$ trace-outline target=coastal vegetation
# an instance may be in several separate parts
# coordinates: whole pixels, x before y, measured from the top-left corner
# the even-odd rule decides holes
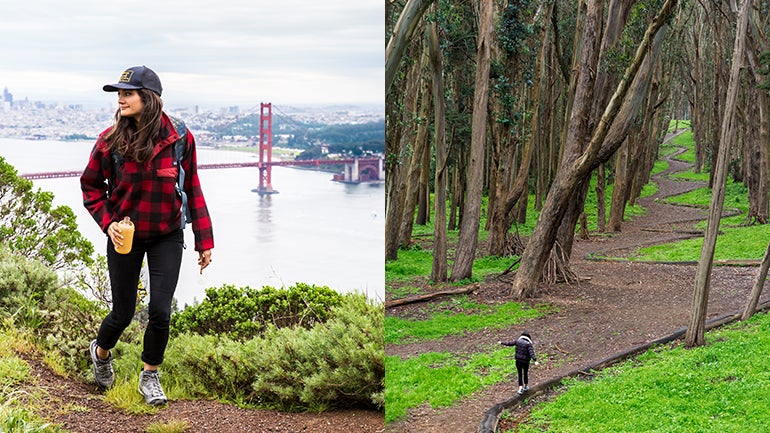
[[[340,294],[324,286],[298,283],[290,287],[254,289],[229,285],[208,289],[204,300],[172,315],[172,337],[164,365],[166,391],[171,399],[213,399],[246,407],[278,409],[284,411],[322,411],[334,408],[363,408],[382,411],[384,392],[383,306],[358,293]],[[32,190],[31,182],[18,178],[15,169],[0,158],[0,270],[0,387],[0,431],[22,431],[13,426],[21,424],[26,431],[59,431],[39,419],[36,410],[44,407],[43,396],[27,395],[19,398],[21,386],[30,386],[28,357],[41,358],[51,370],[72,380],[92,382],[92,372],[86,349],[108,309],[109,287],[104,256],[93,257],[93,248],[78,232],[72,212],[68,207],[52,208],[50,193]],[[140,291],[136,318],[114,350],[118,382],[106,392],[105,400],[128,413],[144,413],[158,410],[145,405],[135,388],[142,344],[144,300]]]

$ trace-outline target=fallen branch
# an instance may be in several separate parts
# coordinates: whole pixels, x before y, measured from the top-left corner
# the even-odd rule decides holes
[[[391,300],[385,302],[385,308],[390,308],[403,305],[431,300],[437,297],[448,295],[452,295],[470,293],[478,289],[478,285],[475,284],[471,286],[444,290],[429,293],[429,294],[415,296]]]

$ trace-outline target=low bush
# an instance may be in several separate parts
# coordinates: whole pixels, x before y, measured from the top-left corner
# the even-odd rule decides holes
[[[298,326],[271,329],[262,335],[243,342],[236,341],[226,336],[184,334],[172,340],[168,348],[164,370],[173,387],[185,389],[193,397],[215,398],[264,407],[271,407],[284,410],[321,410],[332,407],[381,407],[383,400],[384,358],[383,327],[384,312],[382,305],[374,305],[361,294],[345,295],[340,305],[331,308],[328,320],[309,329]]]
[[[0,311],[13,320],[15,326],[29,330],[39,344],[45,349],[54,350],[59,353],[65,366],[84,375],[88,372],[88,360],[83,355],[83,350],[95,336],[101,322],[107,311],[102,305],[87,298],[73,288],[59,287],[57,274],[37,260],[27,259],[0,246]],[[132,324],[124,334],[123,340],[138,342],[140,333],[139,324]]]
[[[41,263],[34,260],[29,260],[16,254],[11,253],[8,248],[0,244],[0,307],[0,311],[8,317],[12,317],[18,323],[34,326],[39,324],[40,318],[37,313],[38,305],[44,298],[47,293],[54,292],[58,286],[58,279],[56,274]]]
[[[277,289],[267,286],[260,290],[247,287],[236,288],[232,285],[224,285],[219,288],[210,288],[206,290],[206,297],[201,303],[188,307],[171,318],[171,334],[176,335],[186,332],[191,332],[203,335],[226,335],[232,339],[241,340],[252,338],[264,332],[270,327],[286,327],[301,326],[309,329],[318,323],[323,323],[328,319],[331,308],[339,305],[343,295],[325,286],[318,286],[299,283],[286,289]]]

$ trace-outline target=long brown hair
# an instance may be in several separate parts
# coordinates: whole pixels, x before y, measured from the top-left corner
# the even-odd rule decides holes
[[[137,129],[137,121],[132,117],[121,117],[119,108],[115,115],[115,124],[103,137],[109,150],[140,163],[145,163],[151,159],[154,147],[160,136],[162,120],[162,101],[159,95],[152,91],[144,89],[137,89],[144,106],[143,110],[139,115],[139,123],[141,127]]]

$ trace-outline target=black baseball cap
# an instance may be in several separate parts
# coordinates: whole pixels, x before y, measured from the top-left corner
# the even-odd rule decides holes
[[[103,86],[103,90],[109,92],[116,92],[121,89],[147,89],[156,93],[160,96],[162,92],[162,88],[160,80],[157,74],[151,69],[144,66],[135,66],[125,70],[121,75],[118,83],[110,84]]]

